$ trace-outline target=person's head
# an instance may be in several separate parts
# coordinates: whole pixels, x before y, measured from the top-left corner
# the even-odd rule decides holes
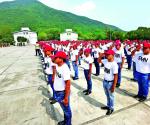
[[[115,48],[118,50],[120,50],[121,46],[120,42],[119,44],[118,42],[116,45],[115,43]]]
[[[98,48],[100,46],[97,44],[95,44],[95,48]]]
[[[108,62],[112,62],[114,60],[114,56],[115,52],[112,50],[107,50],[105,53],[106,59],[107,57]]]
[[[77,48],[77,46],[75,44],[73,47],[73,50],[76,50]]]
[[[84,54],[87,58],[90,54],[91,50],[89,49],[85,49],[84,52]]]
[[[145,43],[147,42],[143,43],[143,51],[144,55],[148,55],[150,52],[150,43]]]
[[[51,51],[47,51],[45,52],[47,57],[48,55],[49,57],[53,54],[52,53]]]
[[[50,46],[45,46],[44,50],[45,52],[46,57],[47,56],[51,56],[52,55],[52,51],[54,51],[54,49]]]
[[[55,56],[54,59],[54,63],[55,63],[59,66],[60,66],[65,62],[66,62],[67,57],[66,53],[62,51],[58,51]]]

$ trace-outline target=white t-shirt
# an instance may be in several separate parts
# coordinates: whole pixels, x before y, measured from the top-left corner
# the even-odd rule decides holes
[[[83,56],[83,62],[82,66],[84,69],[89,70],[90,67],[88,66],[93,63],[93,58],[91,56],[85,57],[87,56]]]
[[[117,63],[121,63],[122,61],[122,57],[125,57],[124,50],[122,49],[118,50],[115,48],[113,49],[115,53],[114,58],[114,59],[116,62]]]
[[[45,70],[46,73],[49,74],[53,74],[53,68],[52,67],[57,65],[53,63],[50,57],[47,57],[46,60],[47,66]]]
[[[78,56],[78,50],[72,50],[71,54],[70,52],[71,57],[71,61],[76,61],[76,56]]]
[[[109,61],[107,59],[103,59],[105,60],[102,60],[102,62],[104,65],[104,79],[108,81],[113,81],[114,79],[114,74],[117,74],[118,72],[118,66],[116,62],[115,61],[111,62],[107,62]]]
[[[65,82],[66,80],[70,80],[70,71],[67,65],[68,64],[63,64],[61,67],[57,66],[56,67],[56,73],[54,81],[54,90],[57,91],[64,91],[65,89]]]
[[[136,71],[140,73],[146,74],[150,73],[150,53],[149,55],[145,55],[142,53],[135,55],[134,62],[135,60],[136,66]]]
[[[95,48],[93,52],[94,52],[94,58],[99,58],[99,53],[101,53],[101,52],[100,48]]]
[[[140,51],[136,51],[135,54],[132,59],[133,61],[134,62],[135,62],[135,58],[137,54],[143,53],[143,51],[141,49]]]
[[[128,44],[125,49],[126,49],[127,55],[131,55],[131,52],[129,51],[130,47]]]
[[[101,45],[102,50],[104,51],[108,49],[106,45]]]

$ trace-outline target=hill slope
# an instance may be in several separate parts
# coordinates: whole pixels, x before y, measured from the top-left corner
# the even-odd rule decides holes
[[[58,38],[60,32],[64,31],[64,29],[69,28],[70,28],[79,33],[80,38],[87,39],[91,39],[97,35],[95,34],[101,34],[101,37],[104,37],[105,35],[104,31],[107,29],[116,30],[122,31],[120,29],[114,26],[104,24],[104,23],[90,19],[86,17],[76,15],[71,13],[58,10],[49,7],[43,4],[36,0],[16,0],[16,1],[0,3],[0,32],[4,32],[1,30],[7,30],[12,32],[20,30],[20,27],[29,27],[33,30],[39,33],[40,40],[41,39],[45,39],[45,38],[49,39],[49,38],[53,39]]]

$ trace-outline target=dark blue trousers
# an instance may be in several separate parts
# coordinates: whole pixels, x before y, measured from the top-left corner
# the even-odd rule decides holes
[[[98,60],[98,58],[94,58],[94,62],[96,70],[96,74],[99,75],[100,73],[100,68]]]
[[[91,92],[92,90],[92,83],[91,76],[89,80],[88,78],[89,70],[85,70],[84,68],[84,72],[85,78],[87,82],[87,90]]]
[[[127,57],[128,69],[131,69],[132,63],[132,56],[131,55],[127,55]]]
[[[136,81],[138,79],[137,76],[136,68],[136,64],[137,63],[133,62],[133,77]]]
[[[120,87],[121,81],[121,63],[117,63],[118,65],[118,78],[117,85],[119,85]]]
[[[138,96],[141,97],[147,97],[149,92],[149,78],[150,74],[144,74],[137,72],[138,84]]]

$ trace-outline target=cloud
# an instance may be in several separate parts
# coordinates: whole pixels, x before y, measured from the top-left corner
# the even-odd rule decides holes
[[[95,11],[96,5],[93,1],[86,1],[86,2],[82,4],[77,6],[74,8],[74,12],[81,15],[84,15],[88,13],[93,11],[94,9]]]
[[[39,1],[50,7],[60,10],[61,10],[65,7],[64,6],[63,2],[60,2],[60,0],[37,0]]]
[[[15,1],[13,0],[0,0],[0,4],[1,2],[10,1]]]

